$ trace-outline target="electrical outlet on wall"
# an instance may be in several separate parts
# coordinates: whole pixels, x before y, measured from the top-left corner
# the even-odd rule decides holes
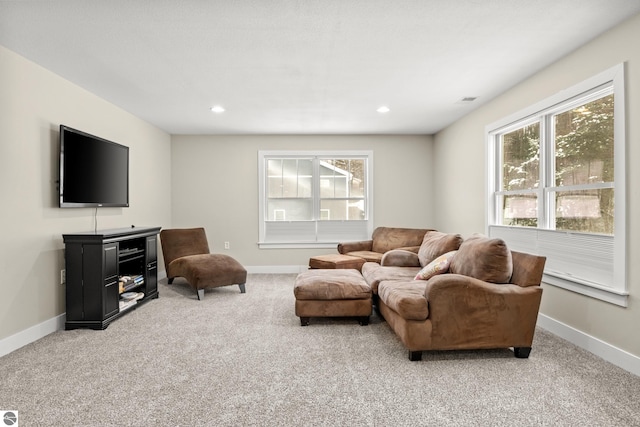
[[[230,242],[226,241],[225,243],[224,241],[224,249],[228,250],[229,248],[230,250]]]
[[[63,285],[65,284],[66,280],[66,271],[67,270],[64,269],[60,270],[60,284]]]

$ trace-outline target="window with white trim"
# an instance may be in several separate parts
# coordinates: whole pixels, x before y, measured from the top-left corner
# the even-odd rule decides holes
[[[339,151],[335,152],[321,151],[259,151],[259,207],[260,211],[259,244],[261,248],[334,247],[340,241],[365,240],[371,237],[373,220],[372,209],[372,183],[373,153],[369,151]]]
[[[624,65],[621,64],[542,102],[487,127],[488,179],[488,232],[490,236],[503,238],[512,249],[546,256],[544,282],[623,306],[627,306],[625,218],[625,132]]]

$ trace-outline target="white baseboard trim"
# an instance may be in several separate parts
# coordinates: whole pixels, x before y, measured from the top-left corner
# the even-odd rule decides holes
[[[36,341],[56,331],[64,329],[66,314],[64,313],[53,318],[3,339],[0,342],[0,357],[10,353],[26,345]]]
[[[297,274],[307,270],[310,268],[306,265],[276,265],[272,266],[245,266],[245,268],[249,274]]]
[[[538,320],[538,326],[574,344],[635,375],[640,376],[640,357],[634,355],[576,329],[557,320],[539,313]]]

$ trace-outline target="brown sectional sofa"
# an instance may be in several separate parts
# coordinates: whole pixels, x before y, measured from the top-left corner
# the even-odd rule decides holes
[[[385,253],[379,262],[366,262],[362,267],[362,275],[372,290],[374,303],[381,314],[409,351],[409,360],[420,360],[423,350],[481,349],[514,347],[515,357],[526,358],[530,353],[542,293],[541,280],[546,258],[509,250],[503,240],[474,235],[465,240],[459,235],[427,230],[417,251],[405,250],[392,250]],[[414,280],[420,270],[445,274],[436,274],[426,280]]]

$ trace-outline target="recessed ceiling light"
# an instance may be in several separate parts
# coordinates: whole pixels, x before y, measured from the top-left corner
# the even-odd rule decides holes
[[[380,113],[388,113],[390,110],[390,108],[386,106],[380,106],[376,111]]]
[[[224,112],[225,110],[222,106],[216,105],[212,107],[211,106],[211,111],[218,114]]]

